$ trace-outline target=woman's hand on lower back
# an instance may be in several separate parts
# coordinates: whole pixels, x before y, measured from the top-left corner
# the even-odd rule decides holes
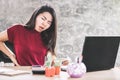
[[[15,65],[16,66],[20,66],[17,61],[16,58],[15,54],[12,54],[9,56],[11,60]]]

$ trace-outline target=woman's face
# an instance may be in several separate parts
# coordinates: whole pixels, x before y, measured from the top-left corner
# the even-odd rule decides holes
[[[41,13],[36,17],[35,28],[36,31],[41,32],[47,29],[51,26],[52,22],[52,17],[50,13],[48,12],[45,12]]]

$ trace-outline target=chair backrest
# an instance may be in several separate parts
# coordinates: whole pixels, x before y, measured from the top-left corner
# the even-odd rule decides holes
[[[85,38],[85,40],[83,48],[83,53],[82,51],[83,57],[83,61],[85,64],[87,68],[87,72],[91,71],[95,71],[109,69],[114,67],[115,62],[119,46],[120,39],[119,35],[118,37],[114,37],[100,36],[89,36]]]
[[[0,53],[0,63],[1,61],[8,62],[13,62],[8,58],[10,57],[7,57],[1,50]],[[12,51],[14,52],[13,44],[7,41],[5,43],[8,48]]]

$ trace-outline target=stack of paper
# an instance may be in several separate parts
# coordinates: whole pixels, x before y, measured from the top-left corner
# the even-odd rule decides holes
[[[28,71],[18,70],[8,68],[0,67],[0,75],[4,75],[11,76],[23,74],[28,74],[32,72]]]

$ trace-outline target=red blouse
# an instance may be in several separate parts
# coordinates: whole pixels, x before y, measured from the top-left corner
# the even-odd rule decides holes
[[[47,48],[46,47],[43,43],[41,38],[40,33],[34,30],[29,30],[24,27],[25,26],[20,25],[17,25],[13,26],[8,29],[7,30],[9,41],[13,43],[14,45],[14,49],[16,56],[16,60],[17,58],[18,64],[20,64],[21,66],[25,66],[38,65],[42,65],[44,64],[44,60],[47,52]]]

